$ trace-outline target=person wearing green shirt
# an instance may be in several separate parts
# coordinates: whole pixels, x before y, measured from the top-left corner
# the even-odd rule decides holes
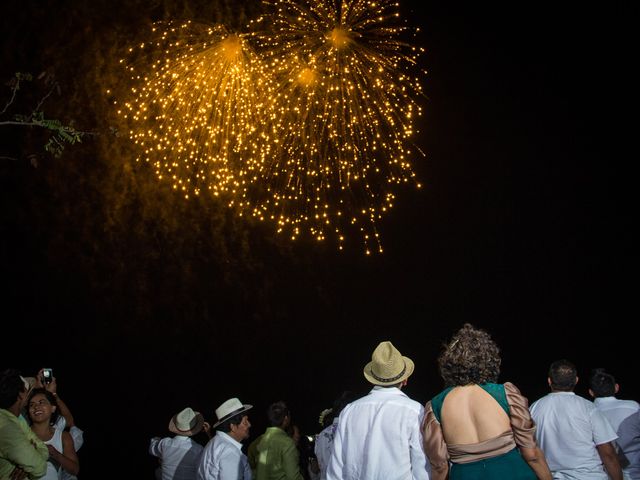
[[[268,427],[264,433],[251,443],[248,449],[248,460],[252,470],[254,480],[305,480],[299,469],[299,454],[293,439],[287,434],[286,430],[291,423],[291,419],[289,410],[284,402],[280,401],[272,404],[268,409],[267,414],[271,427]]]
[[[48,448],[35,434],[20,415],[26,404],[29,394],[30,386],[17,370],[9,369],[0,373],[0,480],[11,479],[34,479],[44,476],[47,468]]]

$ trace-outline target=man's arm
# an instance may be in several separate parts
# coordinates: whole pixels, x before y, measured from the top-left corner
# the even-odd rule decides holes
[[[38,478],[44,476],[47,468],[48,450],[45,444],[33,434],[29,428],[25,425],[23,430],[17,423],[5,425],[0,431],[0,443],[3,447],[4,458],[10,463],[21,468],[25,472],[32,478]]]
[[[285,446],[282,454],[283,468],[285,475],[288,480],[305,480],[300,471],[299,462],[299,453],[292,439]]]
[[[326,471],[326,480],[342,480],[344,476],[343,473],[344,466],[342,450],[343,450],[343,433],[339,423],[336,430],[332,444],[330,457]]]
[[[538,479],[547,480],[552,480],[552,475],[545,458],[544,454],[540,448],[536,446],[535,448],[530,448],[520,447],[519,450],[523,458],[529,465],[536,475]]]
[[[260,440],[261,436],[259,437],[251,443],[247,449],[247,460],[253,475],[255,478],[257,468],[258,460],[257,445]]]
[[[431,471],[431,466],[425,454],[423,447],[423,438],[421,430],[421,426],[423,422],[424,414],[424,410],[422,406],[420,406],[420,412],[414,423],[413,421],[409,441],[409,449],[412,477],[415,480],[429,480]]]
[[[597,450],[609,477],[613,480],[623,480],[622,470],[618,459],[615,448],[612,442],[608,442],[596,446]]]
[[[163,446],[164,442],[162,441],[165,439],[158,437],[152,437],[150,441],[149,449],[149,453],[153,456],[161,458],[163,453]]]

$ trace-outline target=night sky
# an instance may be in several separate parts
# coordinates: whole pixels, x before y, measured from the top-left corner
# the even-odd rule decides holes
[[[85,446],[80,450],[81,478],[113,478],[112,470],[128,464],[124,477],[150,478],[155,462],[147,453],[148,438],[165,433],[170,416],[189,405],[214,422],[214,408],[232,396],[254,405],[252,439],[265,429],[265,409],[273,400],[286,399],[305,434],[318,433],[317,416],[344,388],[364,393],[369,389],[361,372],[378,342],[389,339],[417,365],[405,392],[423,404],[442,388],[435,364],[441,344],[466,321],[490,331],[503,351],[502,381],[513,381],[531,401],[547,393],[546,372],[550,361],[568,357],[578,365],[582,396],[591,367],[608,367],[621,384],[620,398],[640,399],[634,352],[637,335],[627,331],[636,321],[637,262],[632,227],[637,217],[632,153],[628,70],[631,59],[624,10],[586,10],[549,2],[499,6],[477,1],[471,8],[452,2],[400,2],[409,24],[422,28],[416,41],[425,48],[423,112],[415,142],[427,155],[413,161],[423,189],[401,189],[393,211],[379,223],[385,254],[365,256],[358,241],[339,253],[333,245],[303,239],[295,243],[276,237],[268,226],[241,219],[210,198],[186,201],[158,182],[145,165],[135,163],[125,137],[116,134],[115,115],[104,91],[122,82],[113,60],[152,21],[171,18],[226,22],[236,28],[260,9],[259,3],[180,1],[4,1],[0,7],[1,79],[8,82],[16,72],[48,73],[26,85],[0,122],[33,107],[48,89],[45,81],[54,77],[61,87],[42,106],[47,115],[94,133],[55,158],[44,152],[45,133],[34,129],[0,125],[0,166],[0,254],[3,319],[0,367],[14,366],[28,376],[45,366],[54,368],[60,392],[85,432]],[[0,110],[11,96],[6,84],[0,92]]]

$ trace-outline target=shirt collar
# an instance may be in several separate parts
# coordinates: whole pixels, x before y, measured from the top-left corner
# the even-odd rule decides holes
[[[374,386],[372,390],[371,389],[371,393],[377,393],[388,394],[397,395],[408,396],[398,388],[396,387],[390,387]]]
[[[599,397],[594,399],[594,403],[598,404],[603,403],[613,403],[617,400],[616,397],[612,396],[607,396],[609,397]]]
[[[239,449],[242,449],[242,444],[234,439],[229,435],[226,433],[221,431],[217,431],[215,436],[219,435],[221,436],[221,440],[227,441],[235,446]]]

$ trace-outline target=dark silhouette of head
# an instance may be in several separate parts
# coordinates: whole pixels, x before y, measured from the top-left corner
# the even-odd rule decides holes
[[[271,404],[267,410],[267,416],[271,426],[284,428],[286,429],[290,420],[290,412],[285,402],[281,401],[276,402]]]
[[[595,398],[614,396],[616,393],[616,381],[613,375],[609,374],[604,368],[596,368],[591,372],[590,381],[590,390]]]

